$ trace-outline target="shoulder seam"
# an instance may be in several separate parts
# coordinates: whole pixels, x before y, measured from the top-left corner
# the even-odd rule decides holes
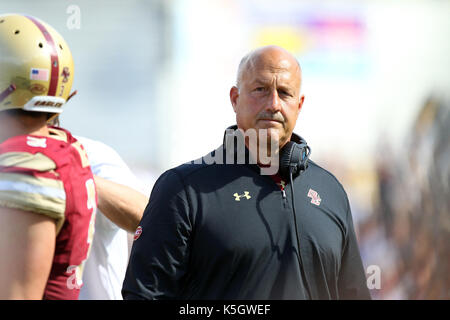
[[[190,165],[194,166],[195,165],[199,166],[199,168],[194,169],[183,177],[188,177],[197,172],[203,169],[205,169],[214,165],[218,165],[216,163],[208,164],[203,163],[201,164],[196,164],[187,162],[177,167],[170,169],[172,170],[181,171],[180,168],[181,166],[186,165]],[[182,176],[182,174],[177,172],[178,176]],[[195,161],[196,160],[192,160],[191,162]]]

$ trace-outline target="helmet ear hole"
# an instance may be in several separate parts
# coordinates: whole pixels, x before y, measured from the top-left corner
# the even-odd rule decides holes
[[[41,43],[39,43],[39,47],[42,48],[43,48],[43,44]]]
[[[61,44],[59,44],[60,49],[63,50],[63,48]]]
[[[19,34],[20,32],[20,30],[16,30],[15,33],[15,34]]]

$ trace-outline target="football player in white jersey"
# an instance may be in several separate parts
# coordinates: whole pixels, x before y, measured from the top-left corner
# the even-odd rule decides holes
[[[122,300],[121,290],[129,258],[129,244],[141,218],[149,199],[144,194],[144,187],[117,152],[109,146],[99,141],[76,135],[77,140],[81,142],[88,156],[94,177],[98,199],[98,207],[95,225],[96,230],[92,243],[89,257],[84,266],[83,283],[79,296],[79,300]],[[59,116],[53,119],[53,125],[59,126]]]
[[[80,300],[122,300],[121,289],[127,266],[129,252],[128,248],[127,231],[134,234],[149,198],[143,195],[141,182],[137,179],[126,164],[115,150],[101,142],[77,136],[78,140],[82,143],[88,155],[96,184],[98,196],[98,211],[95,226],[96,230],[91,249],[90,255],[85,265],[83,276],[83,286],[80,293]]]

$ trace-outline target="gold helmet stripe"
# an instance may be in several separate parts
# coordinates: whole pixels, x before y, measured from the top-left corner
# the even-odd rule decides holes
[[[56,94],[59,75],[59,61],[58,54],[56,48],[55,43],[49,32],[48,32],[46,27],[35,18],[31,16],[25,16],[29,19],[37,26],[44,36],[50,48],[51,68],[50,83],[48,91],[47,96],[55,96]]]

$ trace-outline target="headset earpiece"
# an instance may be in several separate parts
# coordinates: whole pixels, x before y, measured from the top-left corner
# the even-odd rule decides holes
[[[280,164],[279,171],[281,176],[285,178],[289,178],[290,174],[294,176],[298,174],[302,171],[306,170],[308,163],[310,151],[310,147],[303,141],[300,143],[296,143],[290,140],[280,151]]]

